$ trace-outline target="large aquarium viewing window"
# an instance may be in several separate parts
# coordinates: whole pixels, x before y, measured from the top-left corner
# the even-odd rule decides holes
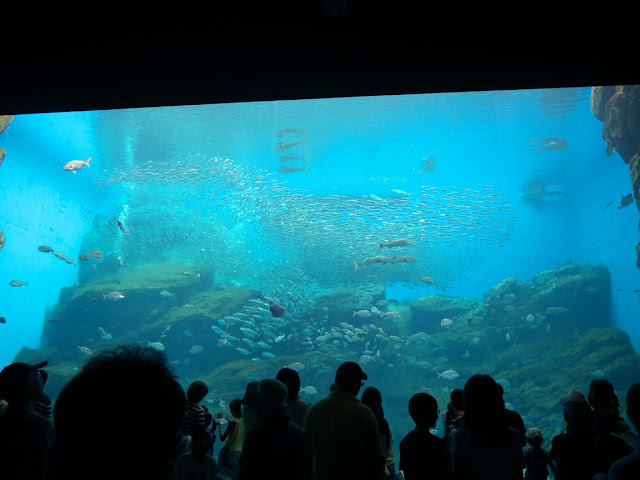
[[[184,388],[199,379],[210,387],[205,403],[215,410],[242,396],[249,380],[271,378],[285,365],[299,370],[303,397],[312,403],[327,395],[337,367],[344,361],[358,362],[384,397],[385,413],[397,442],[413,427],[406,402],[415,392],[431,392],[444,412],[451,389],[460,388],[475,373],[488,373],[505,388],[505,401],[549,439],[563,428],[559,399],[573,388],[586,392],[592,378],[608,378],[622,401],[629,386],[640,378],[640,237],[638,227],[640,191],[638,85],[317,99],[0,116],[0,365],[48,360],[46,392],[54,399],[89,357],[106,348],[133,342],[164,351]]]

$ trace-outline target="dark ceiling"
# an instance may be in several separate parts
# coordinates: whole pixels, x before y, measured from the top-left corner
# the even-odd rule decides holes
[[[221,2],[195,11],[176,7],[136,13],[94,6],[66,12],[54,7],[35,16],[16,14],[3,20],[2,50],[0,54],[0,114],[245,101],[364,95],[640,83],[636,41],[633,36],[631,15],[611,14],[612,22],[603,11],[559,11],[539,4],[487,9],[478,7],[470,10],[461,1],[450,7],[430,6],[425,2],[333,0],[301,0],[290,2],[242,2],[230,6]]]

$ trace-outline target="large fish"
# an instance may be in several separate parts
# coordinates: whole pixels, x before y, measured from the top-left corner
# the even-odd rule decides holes
[[[399,246],[404,246],[411,245],[412,241],[405,239],[397,239],[399,240],[394,240],[387,242],[378,242],[378,249],[385,248],[389,248]]]
[[[362,266],[371,264],[376,263],[385,263],[388,261],[389,257],[383,256],[373,256],[375,257],[366,258],[364,261],[360,262],[354,261],[354,265],[356,270],[360,267]]]
[[[63,170],[70,171],[75,174],[76,174],[76,170],[82,169],[85,165],[90,168],[90,163],[89,163],[92,158],[93,157],[89,157],[85,160],[73,160],[68,162],[63,166]]]

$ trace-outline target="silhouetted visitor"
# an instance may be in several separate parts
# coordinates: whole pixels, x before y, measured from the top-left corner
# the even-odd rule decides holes
[[[542,446],[544,439],[542,433],[538,428],[532,427],[527,430],[526,435],[528,445],[524,450],[524,462],[526,469],[525,476],[525,480],[546,480],[548,477],[548,470],[550,469],[554,476],[556,476],[555,465],[548,452]]]
[[[235,399],[230,402],[229,407],[231,415],[228,419],[227,426],[222,433],[222,422],[220,418],[216,420],[218,427],[220,440],[225,443],[219,453],[218,460],[218,468],[220,472],[226,471],[236,475],[238,471],[238,460],[241,454],[245,431],[242,413],[242,399]]]
[[[214,436],[203,427],[193,427],[191,433],[190,452],[183,454],[178,458],[174,469],[173,480],[217,480],[217,465],[212,455]]]
[[[636,447],[632,453],[618,460],[612,464],[608,472],[608,480],[635,480],[640,479],[640,442],[636,442]],[[632,385],[627,392],[626,399],[626,410],[627,416],[635,428],[637,432],[640,432],[640,381]]]
[[[464,389],[465,410],[464,425],[453,432],[451,440],[452,469],[456,480],[473,480],[477,479],[508,480],[522,479],[523,461],[523,452],[521,439],[519,433],[509,426],[500,389],[494,379],[487,375],[477,374],[470,377],[465,384]]]
[[[304,400],[299,396],[300,386],[300,378],[297,371],[287,367],[283,367],[277,374],[275,378],[285,384],[288,390],[287,403],[289,407],[288,415],[289,415],[291,421],[302,427],[304,426],[304,420],[307,411],[310,406],[310,402]]]
[[[464,390],[457,388],[450,391],[450,401],[447,406],[447,409],[442,416],[443,420],[443,431],[444,429],[443,439],[449,449],[450,447],[450,437],[453,430],[462,426],[463,422],[464,408]]]
[[[49,449],[54,439],[54,429],[51,421],[40,414],[37,409],[37,403],[42,401],[44,395],[42,379],[40,371],[48,362],[44,361],[33,365],[19,362],[8,365],[0,373],[0,398],[7,402],[6,410],[0,416],[0,477],[10,479],[39,479],[44,478]]]
[[[385,468],[384,477],[386,480],[395,478],[395,469],[392,446],[392,434],[388,422],[384,416],[384,411],[382,405],[382,396],[379,390],[375,386],[370,386],[365,388],[361,396],[361,402],[372,410],[376,418],[378,424],[381,447],[386,456],[385,461]]]
[[[54,448],[54,463],[51,478],[56,480],[115,479],[119,480],[148,478],[161,479],[171,478],[183,437],[181,430],[185,413],[185,393],[176,379],[164,353],[149,347],[132,344],[102,351],[90,357],[79,373],[68,382],[56,400],[54,408],[54,422],[56,433]]]
[[[439,412],[436,399],[427,393],[417,393],[410,398],[408,406],[410,416],[415,424],[415,428],[402,439],[399,447],[400,453],[399,470],[403,471],[405,480],[442,480],[446,478],[450,469],[450,461],[451,457],[445,441],[430,432],[430,428],[435,428]]]
[[[316,402],[309,408],[305,421],[305,432],[306,440],[311,452],[313,475],[313,480],[383,480],[385,456],[380,445],[377,421],[372,411],[357,398],[357,394],[363,385],[362,381],[368,378],[356,362],[345,362],[338,367],[335,377],[336,388],[326,397]]]
[[[193,431],[202,429],[207,427],[211,420],[211,416],[206,414],[209,412],[200,404],[208,392],[208,387],[201,381],[194,381],[189,386],[186,392],[187,398],[185,416],[183,427],[183,433],[190,436]]]
[[[44,390],[46,384],[48,379],[48,371],[40,369],[38,372],[42,383],[43,389],[41,394],[41,398],[35,404],[35,408],[36,412],[46,418],[50,419],[52,416],[52,402],[50,398]]]
[[[565,431],[553,437],[552,444],[549,454],[556,464],[556,480],[591,479],[596,472],[595,449],[595,436],[589,430],[589,422],[591,411],[584,397],[579,395],[569,395],[562,398],[563,412]]]
[[[598,473],[606,473],[614,462],[623,457],[633,453],[636,437],[631,433],[629,427],[619,413],[619,402],[613,386],[608,380],[601,378],[592,380],[589,385],[588,402],[592,410],[589,423],[589,429],[595,436],[596,443],[595,448],[598,453],[598,463],[595,468]]]
[[[289,408],[287,401],[288,392],[285,383],[275,379],[266,379],[259,382],[258,397],[261,419],[260,423],[247,432],[239,462],[238,480],[261,480],[267,478],[276,478],[280,480],[303,480],[310,477],[310,459],[304,443],[304,432],[300,426],[291,421],[287,413]]]
[[[505,407],[505,412],[510,427],[516,430],[520,435],[523,448],[527,445],[526,428],[523,420],[521,416],[517,411]],[[504,404],[504,389],[502,385],[496,382],[500,395],[503,399],[503,406]]]
[[[241,410],[243,421],[244,433],[248,432],[251,428],[260,422],[260,417],[258,411],[258,404],[257,393],[259,385],[259,381],[253,380],[248,383],[245,390],[245,393],[241,401],[242,403]]]

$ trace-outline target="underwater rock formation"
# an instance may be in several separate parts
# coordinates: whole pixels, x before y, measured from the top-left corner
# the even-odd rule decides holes
[[[630,86],[615,86],[593,87],[591,95],[591,109],[594,115],[603,122],[602,137],[607,145],[607,152],[618,151],[624,162],[629,165],[632,185],[632,190],[638,210],[640,210],[640,84]],[[636,267],[640,268],[640,243],[636,245],[637,257]]]
[[[14,115],[0,115],[0,133],[2,133],[9,124],[10,124],[14,117]]]
[[[455,323],[459,320],[465,322],[474,316],[475,312],[481,310],[482,304],[480,300],[471,298],[465,298],[433,295],[429,295],[415,300],[410,303],[411,315],[411,323],[414,330],[418,331],[422,331],[429,334],[443,330],[441,322],[444,318],[453,319]]]

